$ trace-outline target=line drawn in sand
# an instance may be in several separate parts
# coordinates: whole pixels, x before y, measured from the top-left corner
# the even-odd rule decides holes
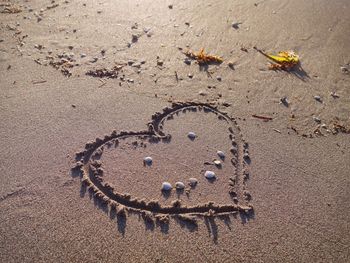
[[[153,115],[147,130],[139,131],[115,131],[101,139],[99,138],[92,142],[87,143],[84,150],[76,154],[76,164],[72,171],[72,176],[81,176],[82,189],[88,190],[92,196],[102,204],[107,211],[109,206],[111,218],[117,216],[124,221],[128,213],[136,213],[142,216],[144,221],[154,226],[154,222],[163,226],[169,223],[171,217],[181,224],[188,224],[185,226],[191,230],[196,228],[198,218],[204,218],[207,226],[216,217],[224,218],[230,215],[239,215],[244,223],[254,216],[254,210],[250,202],[251,196],[247,188],[247,182],[250,176],[249,168],[250,160],[248,144],[243,138],[239,127],[235,119],[220,111],[214,106],[204,103],[186,102],[184,103],[173,103],[171,107],[166,107],[162,112],[158,112]],[[166,143],[171,145],[172,133],[166,134],[164,130],[164,124],[180,114],[186,114],[186,112],[198,114],[213,114],[228,126],[227,133],[230,150],[225,157],[232,170],[226,183],[226,188],[219,191],[226,192],[231,197],[230,202],[218,204],[210,200],[203,203],[184,205],[177,199],[170,204],[166,204],[154,199],[149,200],[121,192],[112,184],[105,180],[102,156],[106,149],[117,149],[122,142],[130,138],[136,138],[142,143],[135,143],[134,147],[145,147],[146,143]],[[190,193],[190,185],[188,193]]]

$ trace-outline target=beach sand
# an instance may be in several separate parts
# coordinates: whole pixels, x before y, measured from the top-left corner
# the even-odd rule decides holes
[[[59,1],[2,1],[0,7],[0,147],[2,154],[0,162],[0,262],[350,262],[350,142],[349,138],[350,118],[350,36],[350,1],[289,1],[285,0],[255,1]],[[289,72],[268,70],[269,60],[253,48],[274,54],[282,50],[294,50],[300,57],[300,68]],[[197,52],[202,49],[225,60],[222,64],[200,65],[194,60],[186,61],[185,51]],[[104,175],[95,177],[90,172],[93,155],[103,145],[103,155],[99,158]],[[164,194],[159,190],[163,181],[185,183],[187,189]],[[212,164],[218,150],[224,151],[226,156],[221,168]],[[168,111],[162,124],[156,116],[152,121],[156,130],[148,129],[153,115],[164,110]],[[172,109],[188,103],[194,109],[176,114]],[[215,171],[217,179],[211,182],[204,177],[205,170]],[[191,176],[198,179],[198,185],[192,189],[186,184]],[[84,152],[82,170],[73,169],[82,156],[78,152]],[[112,183],[116,193],[107,193],[104,182]],[[147,203],[155,199],[163,209],[151,208]],[[152,156],[152,166],[142,165],[145,156]],[[124,136],[115,147],[115,137],[123,131]],[[197,136],[192,142],[187,136],[188,132],[195,132]],[[159,221],[158,214],[168,216],[168,222]],[[94,179],[91,184],[81,184],[84,178]],[[85,150],[86,142],[92,142],[91,151]],[[172,138],[162,139],[157,130]],[[288,105],[279,102],[287,96]],[[252,115],[272,118],[266,121]],[[244,152],[249,153],[249,159],[243,159]],[[221,213],[228,205],[230,213]],[[126,204],[125,210],[116,200]],[[195,211],[197,215],[189,215],[188,211]],[[236,142],[238,155],[234,154]]]

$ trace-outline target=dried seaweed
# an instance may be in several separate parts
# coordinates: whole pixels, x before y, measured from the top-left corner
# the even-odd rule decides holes
[[[184,52],[185,55],[190,58],[195,60],[200,64],[219,63],[219,64],[223,62],[223,59],[220,57],[212,55],[207,54],[204,52],[204,48],[202,48],[197,54],[191,51],[188,51]]]

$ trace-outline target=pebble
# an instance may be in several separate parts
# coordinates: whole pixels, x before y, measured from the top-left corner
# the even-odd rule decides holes
[[[81,53],[80,56],[82,58],[86,57],[86,54],[85,53]]]
[[[342,73],[347,74],[349,73],[349,69],[347,67],[343,66],[340,67],[340,68],[342,72]]]
[[[239,29],[239,25],[242,24],[238,22],[234,22],[233,21],[232,26],[234,29]]]
[[[314,99],[319,102],[323,102],[322,101],[321,97],[317,95],[318,96],[314,96]]]
[[[232,69],[234,69],[234,62],[230,61],[228,64],[228,66]]]
[[[176,189],[181,190],[185,188],[185,184],[182,182],[176,182],[175,185]]]
[[[150,156],[144,158],[144,164],[146,164],[150,166],[151,164],[152,166],[153,161],[152,157],[148,157]]]
[[[137,36],[139,35],[132,34],[132,41],[133,43],[137,42],[139,37]]]
[[[189,132],[187,136],[188,136],[189,139],[193,140],[198,136],[193,132]]]
[[[282,97],[280,100],[280,101],[284,106],[288,107],[289,106],[289,102],[287,98],[288,97]]]
[[[195,178],[189,178],[189,184],[191,187],[195,187],[198,183],[198,180]]]
[[[164,62],[162,60],[158,60],[157,63],[158,66],[163,66]]]
[[[188,77],[192,79],[193,78],[193,74],[189,73],[188,72]]]
[[[248,152],[245,152],[243,156],[244,159],[249,160],[250,159],[249,154]]]
[[[221,81],[222,79],[222,77],[220,76],[218,76],[216,77],[218,81]]]
[[[212,179],[216,178],[216,176],[214,172],[212,171],[206,171],[204,175],[207,179]]]
[[[190,65],[191,65],[191,60],[189,58],[185,58],[184,61],[185,64]]]
[[[214,160],[213,163],[217,166],[221,166],[221,161],[217,160]]]
[[[89,61],[93,63],[97,62],[98,58],[96,57],[93,58]]]
[[[163,181],[161,190],[164,191],[170,191],[172,189],[172,185],[168,182],[164,182]]]
[[[226,158],[225,157],[225,155],[223,151],[217,151],[217,155],[222,159]]]
[[[313,117],[313,120],[318,123],[322,122],[321,121],[321,119],[317,117]]]
[[[339,98],[339,95],[335,92],[331,92],[331,96],[334,98]]]

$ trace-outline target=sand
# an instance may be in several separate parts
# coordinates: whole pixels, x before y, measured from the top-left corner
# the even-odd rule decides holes
[[[0,190],[0,262],[349,262],[350,254],[349,220],[350,214],[350,146],[348,130],[350,126],[350,68],[349,1],[240,1],[99,1],[3,1],[0,6],[0,148],[2,152]],[[109,143],[112,134],[155,133],[147,126],[155,113],[171,109],[173,102],[206,105],[231,119],[232,123],[227,124],[213,113],[193,112],[180,113],[162,124],[164,135],[171,134],[171,141],[150,142],[148,137],[126,136],[116,148],[105,145],[101,159],[104,181],[114,185],[117,193],[126,194],[120,200],[101,187],[96,194],[81,181],[88,175],[90,156],[82,160],[85,173],[81,174],[74,169],[87,142]],[[292,49],[300,56],[301,68],[290,72],[268,70],[268,60],[253,48],[256,47],[270,53]],[[184,51],[198,52],[203,47],[207,53],[223,57],[224,63],[201,66],[194,61],[186,65]],[[176,181],[183,181],[187,187],[181,194],[173,189],[168,197],[160,192],[160,186],[165,179],[174,185]],[[222,162],[222,169],[204,162],[213,162],[217,150],[223,150],[229,157]],[[234,158],[227,125],[234,127],[233,135],[238,141],[238,157]],[[218,179],[210,183],[204,176],[204,170],[215,170]],[[200,181],[193,190],[186,184],[190,176]],[[143,166],[143,158],[150,155],[154,161],[151,167]],[[156,199],[165,210],[150,208],[149,202]],[[199,136],[193,142],[186,136],[190,130]],[[287,97],[288,106],[279,103],[282,97]],[[252,115],[273,118],[267,122]],[[202,207],[194,216],[191,208]],[[244,152],[249,152],[249,161],[243,159]],[[234,185],[230,185],[232,176],[238,179]],[[231,207],[227,214],[219,207]],[[129,200],[123,208],[118,201]],[[229,194],[232,187],[237,196]],[[244,179],[245,168],[250,174]],[[95,180],[93,187],[101,186]]]

